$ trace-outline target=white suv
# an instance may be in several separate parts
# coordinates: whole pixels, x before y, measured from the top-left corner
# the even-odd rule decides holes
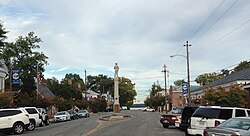
[[[188,135],[203,135],[203,130],[207,127],[213,127],[217,126],[224,121],[230,118],[235,117],[244,117],[249,116],[248,113],[250,113],[250,109],[239,108],[235,107],[230,107],[212,106],[200,106],[193,114],[191,118],[190,126],[187,131]]]
[[[39,113],[38,109],[35,107],[23,107],[28,113],[29,114],[30,126],[26,129],[30,131],[31,131],[35,129],[36,126],[40,126],[38,125],[41,124],[42,121],[41,116]]]
[[[29,116],[27,112],[23,109],[0,109],[0,132],[9,133],[14,132],[12,133],[19,134],[20,134],[24,132],[24,129],[28,129],[26,128],[28,127],[30,122],[29,121]]]

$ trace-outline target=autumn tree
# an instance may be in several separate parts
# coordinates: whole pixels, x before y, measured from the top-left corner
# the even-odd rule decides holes
[[[231,85],[228,90],[225,89],[220,87],[216,89],[210,88],[205,91],[205,95],[203,97],[203,103],[207,103],[213,105],[230,106],[241,107],[245,107],[246,101],[246,92],[243,88],[242,90],[238,85]]]
[[[5,93],[0,93],[0,110],[2,108],[6,108],[11,107],[12,101],[13,100],[12,93],[10,92],[3,92]]]

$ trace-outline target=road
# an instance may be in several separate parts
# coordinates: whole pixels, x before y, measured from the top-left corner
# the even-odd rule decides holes
[[[42,127],[38,127],[33,131],[29,131],[23,132],[25,133],[19,136],[78,136],[163,136],[161,135],[170,136],[185,136],[184,132],[180,131],[180,130],[173,127],[167,129],[163,128],[159,121],[160,117],[160,112],[152,112],[132,111],[127,110],[121,112],[124,114],[132,115],[135,117],[130,119],[115,121],[100,121],[98,117],[106,115],[111,113],[104,113],[92,114],[89,118],[85,118],[64,122],[57,123],[53,123],[48,126]]]

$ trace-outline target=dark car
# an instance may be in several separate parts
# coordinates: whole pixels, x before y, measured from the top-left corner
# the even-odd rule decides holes
[[[183,109],[184,108],[176,108],[172,110],[167,114],[165,114],[161,115],[160,122],[163,126],[164,128],[168,128],[170,126],[174,126],[179,127],[179,125],[181,121],[181,116]]]
[[[190,119],[192,115],[199,106],[185,106],[181,115],[181,119],[182,119],[180,124],[180,128],[181,130],[186,132],[188,127],[190,126]]]
[[[67,112],[71,115],[70,116],[71,120],[74,120],[79,118],[79,116],[77,112],[73,110],[71,110]]]

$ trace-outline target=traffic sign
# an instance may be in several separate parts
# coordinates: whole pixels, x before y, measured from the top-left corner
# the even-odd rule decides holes
[[[182,85],[182,92],[183,94],[187,94],[188,92],[188,83],[187,82],[183,82]]]

